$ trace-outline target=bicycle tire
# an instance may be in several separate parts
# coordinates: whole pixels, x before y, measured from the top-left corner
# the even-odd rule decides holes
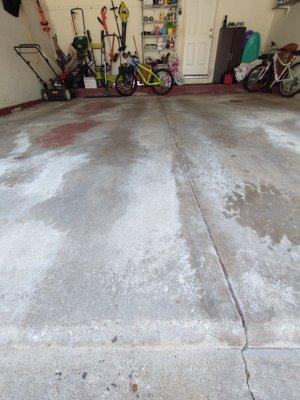
[[[130,96],[134,94],[137,88],[137,79],[135,75],[131,73],[128,73],[124,72],[126,73],[121,73],[117,75],[115,82],[115,87],[117,92],[122,96],[126,96],[126,97]],[[125,88],[124,86],[124,82],[125,82],[127,86]]]
[[[64,100],[68,102],[69,101],[70,101],[72,97],[71,93],[69,89],[65,88],[64,90],[63,88],[63,96]]]
[[[285,82],[283,81],[280,82],[279,86],[279,90],[280,94],[284,97],[292,97],[296,95],[296,94],[300,92],[300,62],[297,63],[292,65],[291,67],[295,73],[296,77],[296,82],[293,83],[293,86],[295,86],[295,89],[292,91],[287,92],[284,87]],[[288,72],[287,70],[285,74],[283,77],[283,79],[287,76]]]
[[[41,98],[43,102],[48,101],[49,101],[49,97],[46,90],[44,89],[42,89],[41,92]]]
[[[159,77],[160,78],[159,74],[163,73],[167,75],[168,75],[169,81],[169,85],[164,88],[166,89],[162,89],[164,86],[159,85],[161,86],[155,85],[156,86],[151,86],[151,88],[156,94],[160,95],[164,95],[168,94],[171,90],[174,84],[174,80],[172,75],[170,71],[164,68],[162,68],[154,71],[155,75]],[[156,79],[154,75],[151,80],[152,83],[155,79]]]
[[[174,74],[173,79],[174,77],[174,82],[179,86],[181,86],[185,84],[185,77],[182,73],[178,72]]]
[[[245,82],[245,87],[247,91],[252,92],[258,92],[262,90],[265,87],[269,80],[270,75],[269,72],[271,70],[266,70],[265,73],[260,80],[260,84],[256,87],[251,86],[251,79],[256,79],[254,78],[257,74],[259,77],[260,71],[261,73],[263,69],[266,69],[266,65],[261,64],[257,66],[247,75]],[[258,82],[258,81],[259,80],[255,81]]]

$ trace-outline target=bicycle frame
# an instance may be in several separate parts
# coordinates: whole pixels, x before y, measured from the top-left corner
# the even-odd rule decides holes
[[[134,71],[135,71],[146,86],[158,86],[162,84],[162,82],[160,78],[154,73],[152,69],[141,64],[135,59],[132,59],[131,62],[132,67],[133,65]],[[143,74],[142,71],[146,71],[148,74],[148,78],[146,79]],[[153,77],[157,78],[155,82],[151,82],[151,78],[153,78]]]
[[[274,79],[270,86],[271,89],[275,84],[276,83],[283,81],[293,81],[295,78],[293,71],[291,67],[292,64],[296,57],[294,56],[288,63],[284,63],[276,52],[272,58],[272,62],[268,59],[267,68],[261,73],[263,74],[267,73],[271,66],[273,61],[273,63]],[[278,71],[278,62],[284,67],[283,71],[279,74]],[[284,75],[288,70],[291,78],[289,79],[283,79]]]

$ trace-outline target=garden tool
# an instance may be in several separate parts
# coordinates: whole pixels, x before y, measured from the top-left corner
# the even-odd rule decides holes
[[[122,50],[123,52],[126,48],[126,38],[127,24],[129,16],[129,10],[124,1],[121,1],[121,2],[118,9],[118,13],[121,21],[122,27],[121,44]]]
[[[106,35],[107,36],[110,49],[109,53],[110,61],[112,62],[116,62],[118,59],[118,53],[115,53],[114,50],[115,42],[115,38],[114,34],[109,34],[108,29],[107,22],[107,7],[105,6],[101,9],[100,13],[100,17],[97,17],[97,18],[99,22],[102,26]],[[112,44],[110,40],[111,35],[113,37],[112,42]]]
[[[84,12],[82,8],[77,7],[70,10],[71,14],[71,18],[73,30],[75,35],[74,39],[72,43],[72,45],[83,57],[83,53],[85,53],[89,46],[85,23]],[[80,11],[82,18],[83,35],[78,35],[77,29],[76,26],[76,17]]]

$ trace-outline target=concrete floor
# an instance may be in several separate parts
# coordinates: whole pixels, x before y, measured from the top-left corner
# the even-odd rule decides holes
[[[68,104],[48,103],[0,119],[0,399],[67,399],[244,400],[299,400],[300,338],[299,312],[300,176],[300,101],[265,95],[236,94],[223,96],[135,97],[124,99],[77,99]]]

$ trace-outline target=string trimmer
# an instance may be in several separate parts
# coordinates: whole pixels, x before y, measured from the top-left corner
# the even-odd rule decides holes
[[[116,24],[118,35],[119,41],[121,44],[119,51],[120,53],[126,49],[124,48],[123,50],[122,39],[121,31],[120,29],[118,17],[117,13],[118,7],[114,5],[114,1],[112,0],[111,1],[112,6],[110,10],[113,11],[114,17]]]
[[[40,19],[40,23],[44,32],[47,33],[48,36],[52,47],[54,52],[54,54],[56,54],[56,50],[52,40],[52,38],[50,34],[50,29],[51,31],[50,25],[47,19],[44,11],[40,4],[39,0],[36,0],[39,15]]]
[[[107,23],[107,7],[105,6],[101,9],[100,13],[100,17],[97,17],[97,18],[99,22],[102,26],[106,35],[108,38],[110,49],[109,55],[110,57],[110,62],[116,62],[118,59],[118,53],[115,53],[114,49],[115,43],[115,36],[110,34],[109,33]],[[109,39],[111,35],[112,37],[112,44],[111,44]]]
[[[126,38],[127,24],[129,16],[129,10],[124,1],[121,1],[121,2],[118,9],[118,13],[121,21],[122,27],[122,38],[121,42],[122,46],[122,50],[123,52],[126,48]]]

